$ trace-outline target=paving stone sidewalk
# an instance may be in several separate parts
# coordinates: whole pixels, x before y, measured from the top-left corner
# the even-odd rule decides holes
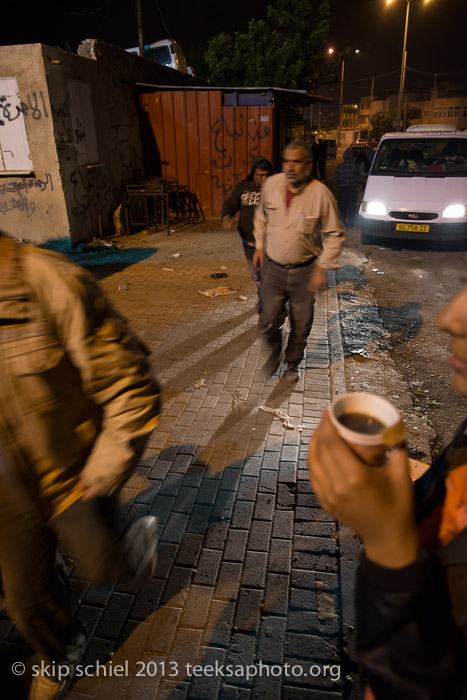
[[[257,330],[256,296],[236,233],[182,229],[170,238],[163,233],[133,236],[125,242],[132,248],[94,268],[102,286],[151,351],[154,368],[163,387],[163,411],[159,425],[138,468],[122,494],[127,517],[156,514],[160,524],[159,561],[152,581],[139,591],[122,579],[112,591],[92,590],[83,581],[73,580],[79,615],[92,636],[84,664],[89,665],[84,678],[78,678],[66,700],[152,700],[193,698],[198,700],[297,699],[332,700],[357,695],[353,692],[347,652],[351,569],[342,557],[336,523],[321,510],[309,484],[306,460],[308,441],[332,395],[343,390],[343,373],[339,351],[340,338],[332,273],[328,291],[318,294],[315,321],[302,368],[302,378],[295,386],[266,375],[261,368],[267,354]],[[0,620],[1,650],[9,659],[28,655],[17,633],[5,618]],[[303,431],[286,429],[277,415],[260,410],[260,406],[284,410]],[[232,294],[209,299],[198,292],[221,284],[236,289]],[[225,265],[228,279],[211,279]]]

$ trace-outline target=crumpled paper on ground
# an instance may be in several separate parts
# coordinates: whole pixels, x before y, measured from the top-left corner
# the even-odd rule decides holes
[[[282,421],[284,427],[290,429],[296,430],[300,433],[304,428],[304,426],[300,424],[296,425],[294,424],[293,420],[290,416],[280,409],[275,409],[265,406],[260,406],[259,408],[260,410],[274,414]]]
[[[199,293],[205,296],[212,298],[214,297],[236,293],[236,290],[219,286],[221,287],[217,287],[205,290],[198,290]]]

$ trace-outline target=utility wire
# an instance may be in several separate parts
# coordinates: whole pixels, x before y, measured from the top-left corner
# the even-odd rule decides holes
[[[158,0],[154,0],[154,3],[160,15],[162,22],[164,28],[169,39],[173,40],[169,30],[166,24],[163,14],[157,1]]]
[[[433,76],[437,75],[438,77],[443,76],[450,75],[454,76],[459,75],[466,75],[467,71],[449,72],[441,72],[435,73],[423,71],[411,68],[407,66],[406,69],[408,71],[419,73],[427,75]]]
[[[467,71],[455,72],[437,72],[439,73],[422,71],[415,69],[411,68],[407,66],[405,71],[409,71],[426,75],[433,76],[437,75],[438,77],[452,75],[452,76],[459,75],[463,75],[467,74]],[[366,82],[370,80],[384,77],[395,74],[400,74],[400,69],[382,74],[359,79],[351,80],[344,81],[344,85],[349,84],[353,84],[361,82]]]
[[[400,68],[399,70],[395,70],[390,72],[378,75],[372,76],[370,76],[366,78],[357,79],[353,81],[344,81],[344,85],[347,82],[361,82],[384,77],[398,73],[400,74]]]
[[[109,4],[110,0],[106,0],[101,6],[93,10],[86,12],[79,12],[70,10],[69,13],[70,14],[81,16],[87,16],[91,15],[96,14],[107,7]]]

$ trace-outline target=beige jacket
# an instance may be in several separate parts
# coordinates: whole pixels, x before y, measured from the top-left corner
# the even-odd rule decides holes
[[[289,209],[286,208],[286,197],[287,183],[285,173],[270,176],[263,185],[260,201],[255,211],[254,224],[254,235],[257,249],[264,250],[270,259],[280,264],[299,263],[305,262],[311,257],[318,256],[317,264],[326,269],[334,269],[345,238],[335,199],[329,189],[320,182],[313,180],[298,194],[294,196]]]
[[[150,369],[146,350],[132,334],[125,322],[113,308],[92,276],[60,255],[21,244],[0,236],[0,442],[9,459],[10,466],[48,517],[63,510],[81,495],[74,487],[81,475],[87,482],[97,485],[102,495],[107,495],[122,485],[132,472],[156,424],[159,411],[159,389]],[[6,486],[5,474],[0,474],[0,487]]]

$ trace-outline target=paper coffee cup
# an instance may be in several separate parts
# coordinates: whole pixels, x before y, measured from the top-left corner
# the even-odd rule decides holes
[[[339,434],[364,461],[373,466],[384,464],[387,448],[395,445],[405,440],[405,429],[401,416],[392,404],[377,395],[361,392],[354,392],[339,396],[332,402],[330,413],[331,420]]]

